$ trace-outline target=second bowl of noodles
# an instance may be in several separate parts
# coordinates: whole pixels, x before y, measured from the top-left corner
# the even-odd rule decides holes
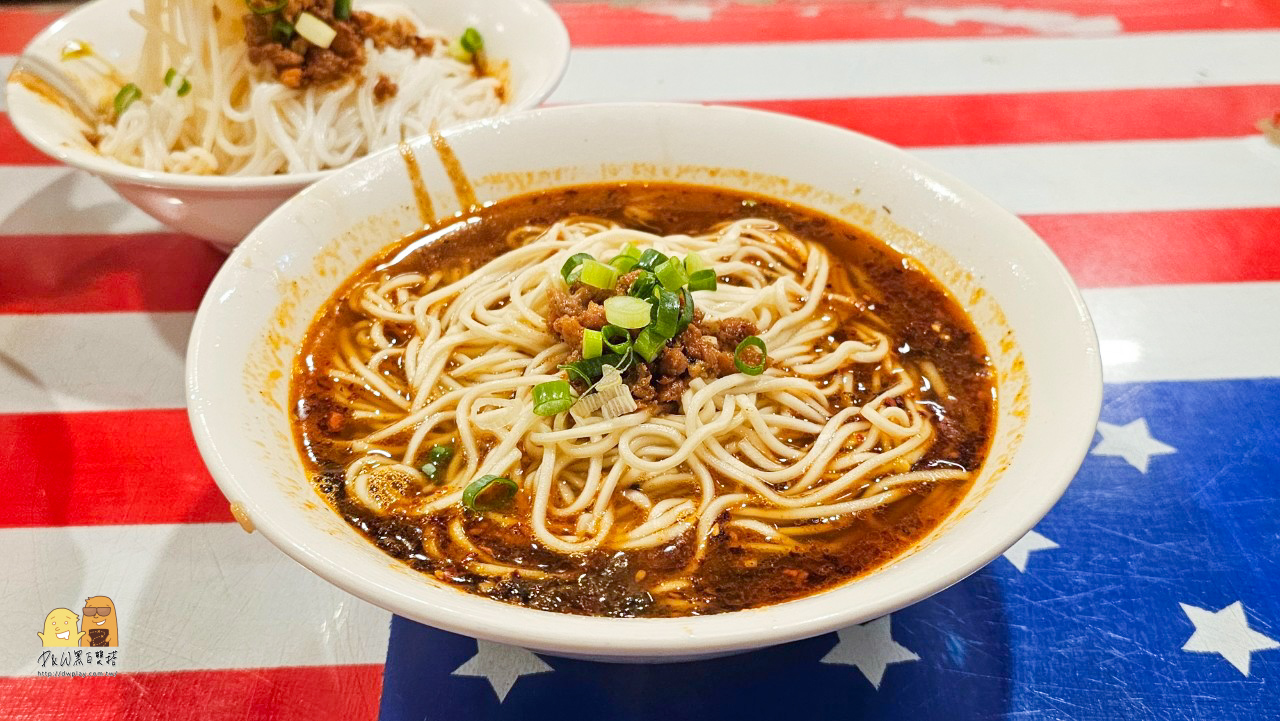
[[[190,0],[97,0],[73,11],[38,36],[22,54],[7,84],[9,111],[19,132],[43,152],[101,177],[135,205],[170,226],[229,248],[286,198],[335,169],[369,153],[435,128],[536,106],[552,92],[568,64],[568,37],[556,13],[540,0],[490,0],[486,2],[308,0],[198,3]],[[47,81],[51,72],[69,81],[71,89]]]

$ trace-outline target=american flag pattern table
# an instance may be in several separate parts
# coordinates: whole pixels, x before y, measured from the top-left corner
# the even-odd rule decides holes
[[[862,131],[897,144],[966,180],[1021,216],[1044,237],[1082,286],[1100,331],[1107,386],[1096,442],[1065,498],[1031,534],[975,576],[913,607],[834,634],[726,659],[667,666],[615,666],[563,660],[447,634],[390,616],[325,584],[237,525],[197,455],[183,411],[182,359],[194,308],[223,256],[154,222],[87,175],[55,165],[22,142],[0,111],[0,585],[0,715],[21,719],[539,719],[581,714],[610,719],[942,718],[972,719],[1255,719],[1280,717],[1280,306],[1280,149],[1264,142],[1254,123],[1280,110],[1280,5],[1272,0],[1050,0],[1019,6],[982,0],[736,3],[559,4],[575,44],[571,68],[553,103],[635,99],[734,103],[801,115]],[[96,595],[114,599],[122,639],[115,664],[50,668],[36,637],[47,611]],[[0,8],[0,75],[54,12]],[[86,676],[41,676],[57,669]]]

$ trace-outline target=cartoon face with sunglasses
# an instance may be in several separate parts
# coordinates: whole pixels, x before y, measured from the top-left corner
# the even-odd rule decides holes
[[[103,596],[95,596],[87,599],[83,608],[81,626],[86,635],[81,639],[80,645],[95,647],[115,647],[119,646],[118,620],[114,605],[110,598]]]

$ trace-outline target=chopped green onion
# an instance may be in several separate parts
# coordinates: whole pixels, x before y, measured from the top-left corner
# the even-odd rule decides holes
[[[276,20],[272,27],[271,34],[273,40],[282,44],[286,44],[294,37],[295,29],[293,25],[283,20]]]
[[[251,0],[245,0],[246,5],[254,14],[261,15],[265,15],[277,12],[284,9],[288,4],[288,0],[280,0],[279,2],[266,5],[257,5]]]
[[[420,468],[422,472],[427,478],[430,481],[434,483],[438,482],[441,473],[439,465],[431,462],[428,462],[423,464]]]
[[[352,0],[335,0],[333,13],[335,18],[339,20],[346,20],[350,18],[352,9]]]
[[[316,16],[304,11],[299,15],[294,24],[295,29],[299,35],[314,45],[325,49],[329,48],[336,36],[336,30]]]
[[[452,459],[455,452],[453,446],[449,445],[434,445],[428,452],[428,460],[432,463],[443,465],[447,465]]]
[[[616,325],[606,325],[601,329],[601,333],[604,346],[612,353],[622,354],[631,348],[632,343],[632,339],[629,331]]]
[[[566,283],[570,285],[577,281],[581,273],[581,267],[586,260],[595,260],[590,254],[584,253],[577,253],[572,256],[563,264],[560,272]]]
[[[655,275],[664,288],[670,291],[677,291],[688,282],[689,278],[681,261],[676,258],[670,258],[655,269]]]
[[[652,310],[651,304],[643,299],[629,296],[615,296],[605,300],[604,305],[607,321],[611,324],[627,329],[636,329],[645,327],[649,323]]]
[[[577,379],[589,386],[598,381],[602,377],[604,365],[610,365],[620,369],[627,367],[625,355],[613,354],[604,354],[595,358],[582,360],[560,366],[560,368],[567,371],[571,378]]]
[[[183,97],[189,93],[192,88],[191,84],[184,76],[177,92],[178,97]],[[172,67],[168,69],[164,78],[164,84],[169,87],[172,87],[174,81],[177,76],[177,71]]]
[[[710,267],[702,257],[696,253],[690,253],[686,256],[684,264],[686,271],[690,276],[699,271]]]
[[[643,270],[654,271],[656,267],[667,260],[667,256],[660,252],[654,249],[646,249],[640,256],[635,267]]]
[[[652,321],[649,328],[656,332],[665,341],[675,337],[680,316],[680,295],[666,290],[662,290],[659,299],[652,314]]]
[[[612,259],[609,264],[618,270],[619,273],[627,273],[633,269],[638,259],[633,257],[620,255]]]
[[[740,372],[751,376],[759,375],[764,371],[767,365],[767,352],[766,345],[762,339],[753,335],[742,340],[737,346],[734,353],[734,364]],[[756,348],[761,356],[758,364],[748,364],[744,357],[744,352],[750,348]]]
[[[484,511],[495,510],[509,504],[519,490],[515,482],[507,478],[494,475],[486,475],[468,485],[463,493],[462,502],[466,508],[477,511]]]
[[[633,243],[627,242],[615,257],[627,257],[634,258],[638,260],[641,256],[641,252]]]
[[[711,269],[702,269],[690,274],[688,285],[688,289],[692,291],[698,291],[705,290],[714,291],[717,287],[717,277],[715,271]]]
[[[599,357],[603,352],[603,335],[601,331],[586,329],[583,331],[582,352],[583,359],[589,359]]]
[[[639,276],[635,278],[628,291],[628,295],[640,298],[648,298],[654,288],[658,283],[657,279],[651,272],[647,271],[641,270]]]
[[[484,47],[483,39],[480,33],[473,27],[468,27],[461,36],[460,41],[461,47],[469,53],[474,54],[481,52]]]
[[[690,287],[681,288],[681,310],[675,336],[678,336],[686,330],[693,320],[694,308],[694,303]]]
[[[552,416],[568,410],[573,404],[573,398],[569,382],[564,380],[557,380],[538,384],[533,388],[534,408],[534,413],[541,416]]]
[[[590,286],[603,289],[612,289],[616,283],[618,275],[618,270],[612,266],[601,263],[593,259],[587,259],[581,264],[580,281]]]
[[[665,347],[667,340],[652,327],[647,327],[636,338],[633,344],[633,350],[648,362],[653,362],[661,350]]]
[[[115,97],[113,103],[116,117],[121,116],[128,108],[131,104],[142,97],[142,93],[136,84],[130,83],[122,87]]]

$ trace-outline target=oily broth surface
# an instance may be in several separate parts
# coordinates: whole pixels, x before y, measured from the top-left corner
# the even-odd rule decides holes
[[[775,219],[797,236],[820,241],[842,266],[863,278],[878,296],[862,299],[889,327],[889,334],[906,360],[933,361],[955,399],[944,406],[927,400],[938,436],[914,469],[963,467],[977,475],[989,446],[994,416],[993,378],[985,347],[969,319],[933,277],[877,239],[829,217],[769,199],[703,187],[669,184],[611,184],[568,188],[509,199],[474,214],[452,219],[397,244],[356,274],[343,286],[313,323],[295,368],[291,392],[296,438],[317,489],[342,516],[388,554],[467,591],[543,610],[603,616],[672,616],[716,613],[774,604],[828,589],[871,571],[906,550],[948,516],[969,489],[971,481],[947,481],[923,485],[901,500],[859,515],[839,528],[812,536],[801,550],[783,554],[755,552],[735,544],[743,534],[735,527],[720,531],[697,571],[683,571],[694,551],[689,536],[646,551],[599,551],[570,557],[541,547],[528,531],[529,501],[522,493],[513,509],[499,516],[457,511],[471,538],[483,540],[483,548],[502,563],[564,575],[573,580],[512,578],[496,580],[429,557],[422,548],[426,536],[448,544],[447,518],[412,518],[394,513],[378,514],[349,499],[343,491],[343,467],[354,458],[336,440],[363,436],[370,428],[350,421],[346,408],[332,397],[340,383],[326,377],[335,329],[356,321],[346,299],[353,286],[373,272],[469,272],[505,252],[507,232],[525,225],[547,225],[570,216],[600,217],[655,234],[698,233],[722,222],[751,217]],[[646,589],[659,580],[687,576],[694,584],[681,605],[656,604]],[[337,434],[324,429],[335,415],[344,418]],[[869,381],[870,369],[863,369],[858,381]]]

